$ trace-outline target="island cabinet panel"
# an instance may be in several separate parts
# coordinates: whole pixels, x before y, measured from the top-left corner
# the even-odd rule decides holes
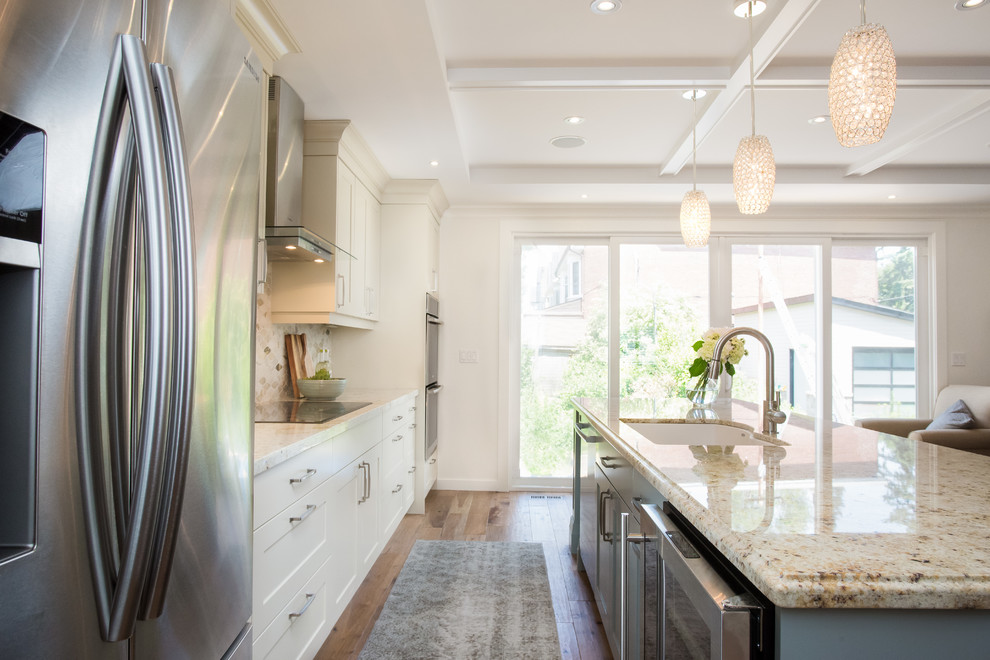
[[[643,546],[629,539],[640,533],[638,503],[662,504],[663,498],[633,467],[631,463],[578,413],[575,419],[575,459],[576,463],[573,499],[575,510],[571,523],[579,528],[571,534],[578,539],[577,551],[592,588],[613,655],[620,658],[623,629],[625,633],[625,658],[642,657],[644,625],[643,600],[644,563]],[[586,476],[589,456],[593,461],[594,477]],[[622,536],[624,514],[626,518],[626,539]],[[625,573],[621,559],[622,551],[626,552]]]
[[[845,609],[825,608],[810,609],[777,608],[777,626],[778,658],[800,658],[809,660],[843,658],[951,659],[990,658],[990,610]]]

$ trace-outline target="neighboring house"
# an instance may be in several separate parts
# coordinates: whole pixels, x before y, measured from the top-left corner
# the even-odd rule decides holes
[[[848,423],[857,418],[890,415],[912,417],[915,411],[915,327],[913,314],[882,306],[833,297],[832,312],[833,341],[832,350],[833,378],[833,408],[836,421]],[[761,313],[755,305],[733,310],[734,325],[760,326],[774,346],[798,346],[776,356],[775,379],[784,400],[800,411],[811,414],[816,408],[814,389],[814,349],[815,307],[813,296],[802,296],[784,301],[794,328],[788,330],[782,317],[773,304],[767,304]],[[796,330],[797,340],[791,336]]]

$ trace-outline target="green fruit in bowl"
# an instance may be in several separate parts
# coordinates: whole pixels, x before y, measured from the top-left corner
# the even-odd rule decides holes
[[[311,377],[307,378],[307,380],[331,380],[332,378],[330,372],[326,369],[320,369]]]

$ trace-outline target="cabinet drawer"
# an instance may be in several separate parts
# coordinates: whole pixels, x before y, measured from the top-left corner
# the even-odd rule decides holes
[[[415,423],[415,396],[409,396],[392,402],[385,407],[383,413],[383,427],[385,436],[389,436],[399,432],[403,432],[409,428],[409,424]]]
[[[339,471],[347,466],[360,456],[380,442],[382,438],[382,419],[380,411],[376,411],[371,418],[348,430],[334,439],[333,464],[333,472]]]
[[[410,438],[410,431],[404,429],[400,429],[384,437],[382,445],[382,467],[383,473],[388,473],[406,462],[405,460],[406,448]]]
[[[412,475],[405,464],[400,464],[386,474],[381,483],[381,507],[380,511],[383,529],[383,539],[386,543],[391,536],[408,507],[406,506],[407,494],[412,490]]]
[[[332,475],[334,471],[333,446],[337,439],[327,441],[308,450],[265,472],[258,474],[254,479],[254,509],[253,528],[257,529],[296,500],[310,492]]]
[[[325,562],[315,573],[290,599],[287,605],[277,613],[273,621],[255,639],[253,646],[253,657],[257,660],[269,659],[278,660],[314,657],[329,633],[332,623],[327,590],[327,573],[330,562]],[[261,629],[256,622],[255,630]]]
[[[426,469],[425,485],[425,489],[427,493],[436,482],[438,474],[438,452],[435,451],[431,457],[426,460],[425,471]]]
[[[328,480],[279,513],[255,532],[253,537],[254,559],[253,611],[256,625],[263,630],[286,605],[291,596],[307,582],[316,570],[330,555],[329,533],[331,524],[327,502],[330,485],[335,480]]]

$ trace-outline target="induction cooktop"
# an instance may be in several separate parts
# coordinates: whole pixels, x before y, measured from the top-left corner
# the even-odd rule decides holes
[[[273,423],[311,423],[316,424],[323,423],[370,405],[370,402],[349,402],[309,400],[283,400],[257,405],[255,411],[255,421]]]

